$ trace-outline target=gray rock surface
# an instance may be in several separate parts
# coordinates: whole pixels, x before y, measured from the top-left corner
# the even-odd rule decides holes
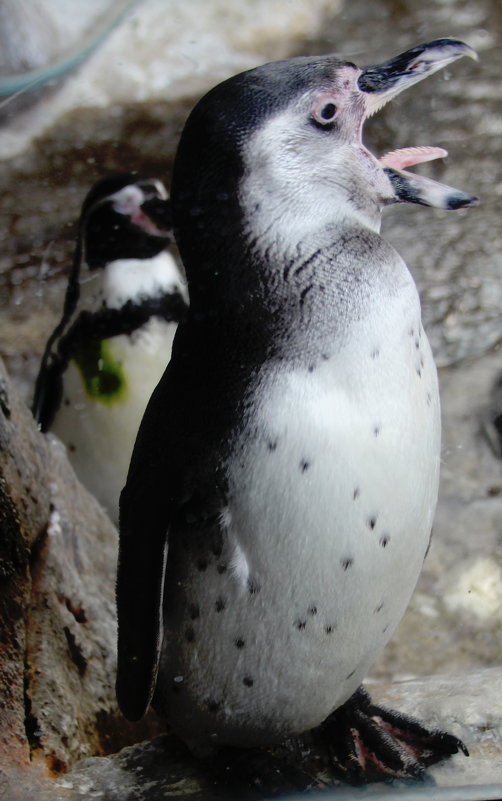
[[[232,74],[254,66],[265,60],[278,59],[288,55],[294,41],[317,34],[324,16],[336,14],[341,5],[341,0],[257,0],[253,2],[220,0],[192,0],[188,3],[178,0],[144,0],[134,5],[121,24],[79,70],[75,76],[68,77],[61,89],[30,110],[3,126],[0,132],[0,158],[11,158],[25,149],[34,139],[74,108],[99,108],[163,100],[178,100],[198,94]],[[40,17],[36,48],[29,47],[27,33],[18,43],[18,49],[27,48],[26,60],[33,62],[33,50],[47,53],[47,60],[55,60],[57,48],[76,44],[80,22],[80,34],[84,44],[86,29],[99,10],[127,5],[117,1],[104,3],[100,0],[86,1],[84,10],[79,0],[30,0],[36,17]],[[24,23],[25,1],[6,0],[6,14],[18,16],[17,24]]]
[[[424,783],[395,781],[371,785],[345,793],[341,784],[334,776],[326,753],[309,740],[266,751],[224,751],[215,759],[206,761],[194,759],[174,736],[168,734],[128,747],[109,757],[83,759],[65,776],[49,784],[43,781],[25,787],[35,787],[39,801],[79,801],[92,798],[98,801],[155,801],[175,797],[209,801],[221,799],[249,799],[255,801],[274,795],[337,787],[333,798],[353,798],[361,796],[405,798],[403,791],[421,792],[421,800],[441,801],[440,788],[459,788],[457,799],[463,799],[462,788],[471,788],[472,797],[479,799],[497,798],[495,787],[502,791],[502,670],[498,668],[471,673],[443,676],[388,685],[376,684],[370,687],[375,700],[447,728],[463,738],[470,750],[470,756],[457,755],[431,768]],[[13,791],[12,801],[17,801],[13,774],[5,777]],[[491,795],[482,791],[485,785],[491,785]],[[477,785],[479,791],[476,796],[472,791]]]
[[[58,773],[81,756],[105,752],[159,729],[155,726],[127,727],[118,711],[114,691],[116,632],[114,596],[117,546],[117,532],[97,502],[78,482],[66,458],[65,450],[56,438],[42,436],[8,378],[0,360],[0,518],[2,525],[0,560],[0,613],[2,625],[2,648],[0,652],[0,769],[13,763],[25,767],[38,762],[47,769]]]

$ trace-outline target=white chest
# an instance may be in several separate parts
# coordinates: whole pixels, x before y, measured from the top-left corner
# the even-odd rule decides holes
[[[229,502],[222,518],[227,536],[223,554],[200,572],[187,566],[186,605],[201,610],[197,620],[167,620],[164,686],[183,675],[184,693],[165,701],[170,722],[194,745],[193,728],[221,742],[250,745],[276,733],[278,738],[313,727],[352,694],[400,620],[418,577],[429,539],[437,495],[439,470],[440,422],[436,372],[429,346],[421,326],[418,300],[413,289],[403,303],[398,302],[383,315],[355,323],[346,342],[312,369],[271,369],[260,390],[255,412],[235,449],[229,469]]]
[[[98,359],[104,364],[84,365],[71,361],[63,377],[63,399],[51,429],[66,445],[70,460],[80,480],[101,502],[113,519],[117,519],[119,494],[124,485],[136,435],[149,398],[162,375],[170,357],[176,325],[153,317],[143,327],[132,334],[114,337],[101,343],[102,352]],[[111,393],[100,393],[82,367],[87,367],[90,372],[109,371],[115,382]]]

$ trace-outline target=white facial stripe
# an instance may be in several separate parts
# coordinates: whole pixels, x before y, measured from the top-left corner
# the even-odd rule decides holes
[[[112,202],[113,209],[118,213],[129,216],[133,216],[145,201],[145,194],[136,184],[127,186],[110,196],[109,198]]]
[[[360,218],[366,226],[378,231],[380,222],[380,200],[392,197],[393,192],[381,166],[359,141],[359,125],[355,123],[353,139],[333,131],[319,131],[309,124],[310,103],[304,111],[297,107],[290,107],[267,120],[247,141],[243,155],[246,168],[239,189],[239,199],[250,228],[250,236],[259,240],[265,250],[275,241],[288,242],[292,247],[317,231],[348,217],[352,219]]]
[[[153,179],[149,181],[156,189],[160,199],[164,200],[168,200],[168,194],[166,189],[162,182],[156,179]]]

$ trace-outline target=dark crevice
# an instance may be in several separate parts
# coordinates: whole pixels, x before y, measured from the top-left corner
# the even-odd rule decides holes
[[[24,721],[24,726],[27,740],[29,746],[30,760],[33,752],[41,747],[40,737],[42,732],[41,732],[38,721],[32,710],[32,704],[29,692],[29,677],[30,669],[27,661],[27,657],[25,653],[23,688],[24,710],[25,710]]]
[[[78,670],[81,677],[83,676],[87,667],[87,660],[84,655],[80,646],[71,630],[66,625],[63,629],[68,646],[71,658]]]

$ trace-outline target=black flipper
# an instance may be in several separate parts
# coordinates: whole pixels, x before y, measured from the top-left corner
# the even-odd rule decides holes
[[[142,716],[150,703],[156,682],[163,634],[163,615],[168,603],[164,597],[164,579],[180,545],[197,548],[201,542],[215,554],[221,546],[219,539],[221,513],[226,504],[225,461],[230,428],[237,413],[232,396],[235,387],[218,380],[222,370],[221,360],[214,358],[219,352],[207,331],[207,326],[188,325],[186,320],[178,326],[173,345],[172,358],[148,405],[139,430],[126,483],[120,502],[120,540],[117,591],[118,631],[118,664],[117,695],[120,707],[127,718],[135,720]],[[167,540],[169,534],[169,559],[166,567]],[[215,378],[211,392],[208,376]]]
[[[61,338],[65,329],[69,326],[77,306],[80,292],[79,278],[83,259],[82,225],[80,221],[78,238],[71,271],[65,295],[62,317],[47,341],[36,380],[32,408],[33,416],[44,432],[49,429],[55,414],[61,402],[62,390],[62,377],[67,365],[58,352],[58,342]]]
[[[128,494],[127,485],[121,496],[121,528],[117,579],[118,659],[116,689],[119,705],[125,717],[133,722],[142,718],[150,705],[155,688],[162,642],[162,615],[164,584],[168,547],[169,509],[157,509],[157,518],[152,508],[152,515],[144,510],[142,500]]]
[[[168,550],[168,534],[175,526],[174,514],[177,507],[175,500],[178,496],[178,470],[182,469],[175,437],[178,427],[172,411],[171,366],[168,366],[149,402],[138,433],[125,486],[120,497],[119,553],[116,594],[118,623],[118,657],[116,691],[119,705],[125,717],[132,721],[139,720],[146,712],[154,694],[162,644],[164,583]]]
[[[164,583],[168,549],[168,534],[173,522],[174,497],[176,492],[173,473],[176,457],[171,446],[171,417],[164,387],[167,381],[167,394],[169,394],[169,366],[150,400],[138,433],[125,486],[120,497],[119,553],[116,594],[118,623],[118,657],[116,691],[119,705],[125,717],[132,721],[139,720],[146,712],[151,701],[155,687],[162,644]]]

